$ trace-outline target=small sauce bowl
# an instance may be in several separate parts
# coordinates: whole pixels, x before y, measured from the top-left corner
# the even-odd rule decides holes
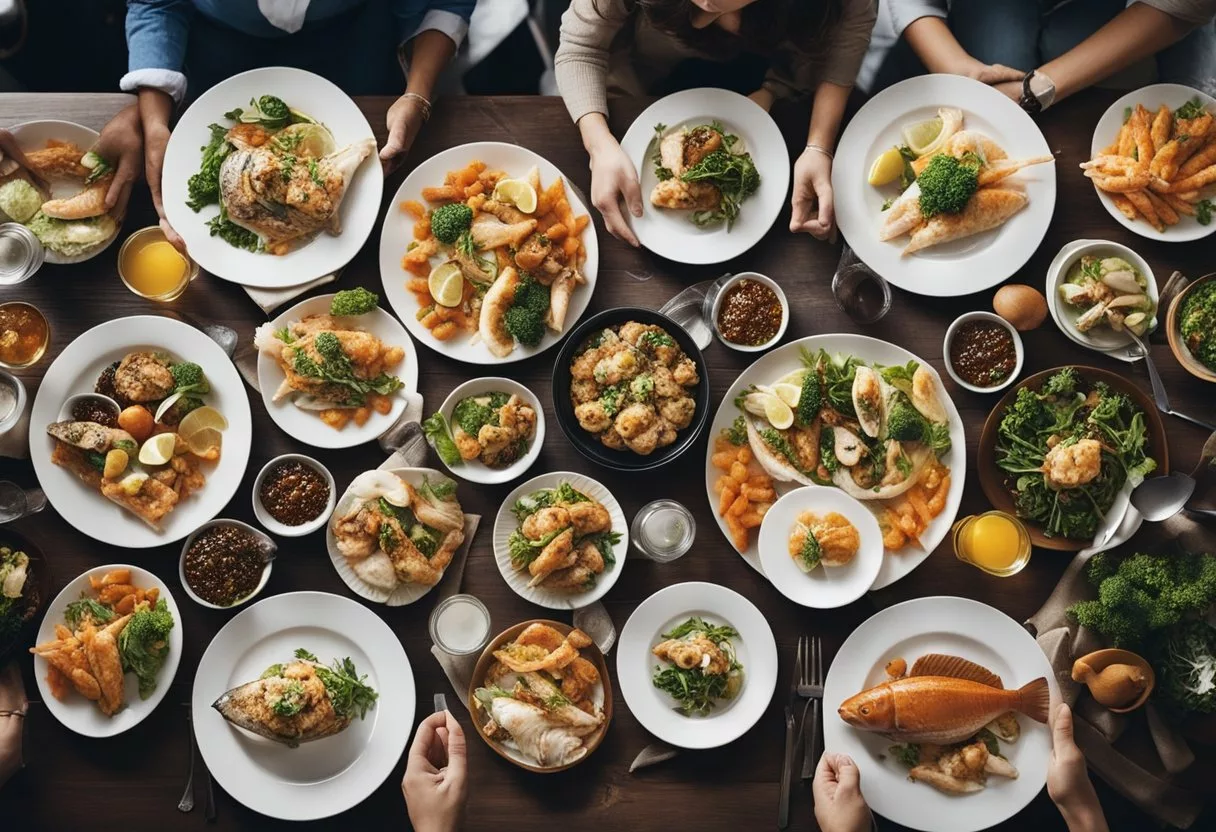
[[[753,272],[741,272],[730,277],[721,283],[714,295],[710,310],[710,325],[717,339],[729,348],[742,352],[760,352],[768,349],[781,340],[787,329],[790,317],[790,309],[787,297],[779,284],[767,276]],[[721,305],[727,293],[744,280],[750,280],[772,290],[781,305],[782,313],[781,321],[774,336],[763,344],[755,345],[741,344],[727,339],[719,329],[718,321]]]
[[[193,601],[206,608],[221,610],[231,610],[243,606],[262,592],[268,581],[272,570],[273,563],[278,547],[268,535],[248,524],[234,519],[217,518],[202,525],[187,537],[183,545],[179,562],[179,580],[186,593]],[[229,605],[225,606],[206,601],[196,594],[188,582],[185,571],[185,562],[187,553],[197,537],[205,531],[218,526],[229,526],[238,528],[252,535],[260,541],[266,553],[266,557],[259,582],[253,591]]]
[[[78,403],[94,400],[104,409],[111,410],[116,420],[121,410],[119,404],[111,397],[96,393],[73,394],[65,400],[60,410],[59,421],[76,421],[73,412]]]
[[[252,503],[256,519],[272,534],[283,537],[298,537],[306,535],[324,526],[330,518],[336,503],[336,488],[334,478],[328,469],[317,460],[302,454],[289,453],[275,457],[264,466],[255,479],[253,488]],[[305,523],[295,526],[288,525],[277,520],[271,515],[262,502],[261,491],[265,479],[270,472],[284,462],[299,462],[312,468],[322,475],[328,486],[328,500],[325,508],[319,516]]]
[[[993,393],[1004,389],[1013,383],[1022,371],[1024,362],[1024,351],[1023,342],[1019,333],[1008,321],[993,313],[982,311],[974,311],[965,313],[954,320],[946,332],[943,344],[943,357],[946,370],[950,377],[963,388],[976,393]],[[1015,352],[1015,366],[1004,380],[993,386],[981,387],[970,383],[962,379],[953,366],[950,351],[953,339],[961,325],[974,321],[994,322],[1005,328],[1011,336]]]

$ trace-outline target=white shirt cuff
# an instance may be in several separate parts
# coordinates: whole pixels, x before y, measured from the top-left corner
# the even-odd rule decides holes
[[[468,22],[458,14],[449,11],[433,9],[427,12],[418,28],[408,39],[412,39],[423,31],[434,30],[444,33],[453,41],[458,49],[461,45],[468,32]]]
[[[187,80],[185,75],[178,71],[154,68],[145,68],[129,72],[121,78],[119,86],[122,91],[129,92],[137,92],[139,88],[144,87],[158,89],[171,95],[176,103],[181,103],[187,88]]]

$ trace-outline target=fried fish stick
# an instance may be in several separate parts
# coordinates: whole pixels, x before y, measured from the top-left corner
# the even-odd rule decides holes
[[[1019,160],[1004,160],[984,166],[980,171],[977,178],[978,188],[993,184],[1015,173],[1023,168],[1054,161],[1054,156],[1048,154]]]
[[[1166,202],[1178,213],[1190,216],[1194,216],[1196,212],[1195,206],[1181,199],[1177,194],[1162,194],[1162,199]]]
[[[1204,146],[1182,165],[1178,169],[1177,177],[1181,179],[1189,178],[1205,168],[1216,163],[1216,141],[1209,140]]]
[[[1118,155],[1130,158],[1136,145],[1135,144],[1131,126],[1131,118],[1122,125],[1117,141],[1117,151]]]
[[[1091,170],[1085,170],[1085,176],[1094,180],[1096,186],[1101,190],[1113,193],[1123,193],[1142,190],[1149,185],[1151,177],[1149,173],[1144,171],[1138,171],[1131,174],[1115,176],[1103,176]]]
[[[1133,203],[1128,199],[1126,195],[1116,193],[1109,195],[1112,201],[1120,212],[1128,219],[1134,221],[1140,216]]]
[[[1153,175],[1168,180],[1171,176],[1168,171],[1176,169],[1175,162],[1182,148],[1182,142],[1176,138],[1167,142],[1154,156],[1149,166],[1149,172]]]
[[[1152,202],[1146,193],[1142,190],[1126,192],[1126,196],[1133,204],[1141,215],[1155,228],[1159,231],[1164,231],[1164,224],[1158,215]]]
[[[1148,170],[1155,153],[1153,143],[1151,138],[1150,117],[1143,105],[1138,105],[1131,120],[1133,139],[1136,149],[1136,156],[1139,169]]]
[[[1146,194],[1162,222],[1167,226],[1176,225],[1179,221],[1178,213],[1173,209],[1171,205],[1151,190],[1142,192]]]
[[[93,675],[100,687],[101,697],[99,701],[102,711],[108,715],[116,714],[125,704],[123,673],[115,638],[107,631],[97,631],[90,626],[86,631],[83,639],[87,658]]]
[[[1153,119],[1150,128],[1150,133],[1154,148],[1154,152],[1158,151],[1168,142],[1172,132],[1173,124],[1173,115],[1168,105],[1162,104]]]
[[[1216,164],[1212,164],[1187,178],[1173,181],[1169,193],[1182,193],[1199,190],[1216,181]]]

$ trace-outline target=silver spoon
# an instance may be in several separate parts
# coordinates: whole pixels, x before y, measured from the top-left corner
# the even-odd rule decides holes
[[[1181,511],[1196,489],[1196,481],[1189,475],[1183,472],[1176,471],[1170,474],[1146,479],[1131,493],[1131,503],[1149,522],[1159,522],[1169,518]]]

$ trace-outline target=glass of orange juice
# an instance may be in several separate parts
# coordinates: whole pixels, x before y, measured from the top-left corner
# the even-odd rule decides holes
[[[136,231],[129,236],[120,249],[118,257],[119,274],[127,288],[139,296],[158,302],[169,302],[179,298],[191,281],[197,277],[199,270],[197,263],[177,250],[166,238],[159,226],[151,226]]]
[[[990,574],[1001,577],[1013,576],[1028,563],[1031,553],[1031,545],[1028,533],[1023,523],[1008,513],[994,510],[977,515],[971,515],[958,520],[953,527],[952,533],[953,545],[956,557]]]

